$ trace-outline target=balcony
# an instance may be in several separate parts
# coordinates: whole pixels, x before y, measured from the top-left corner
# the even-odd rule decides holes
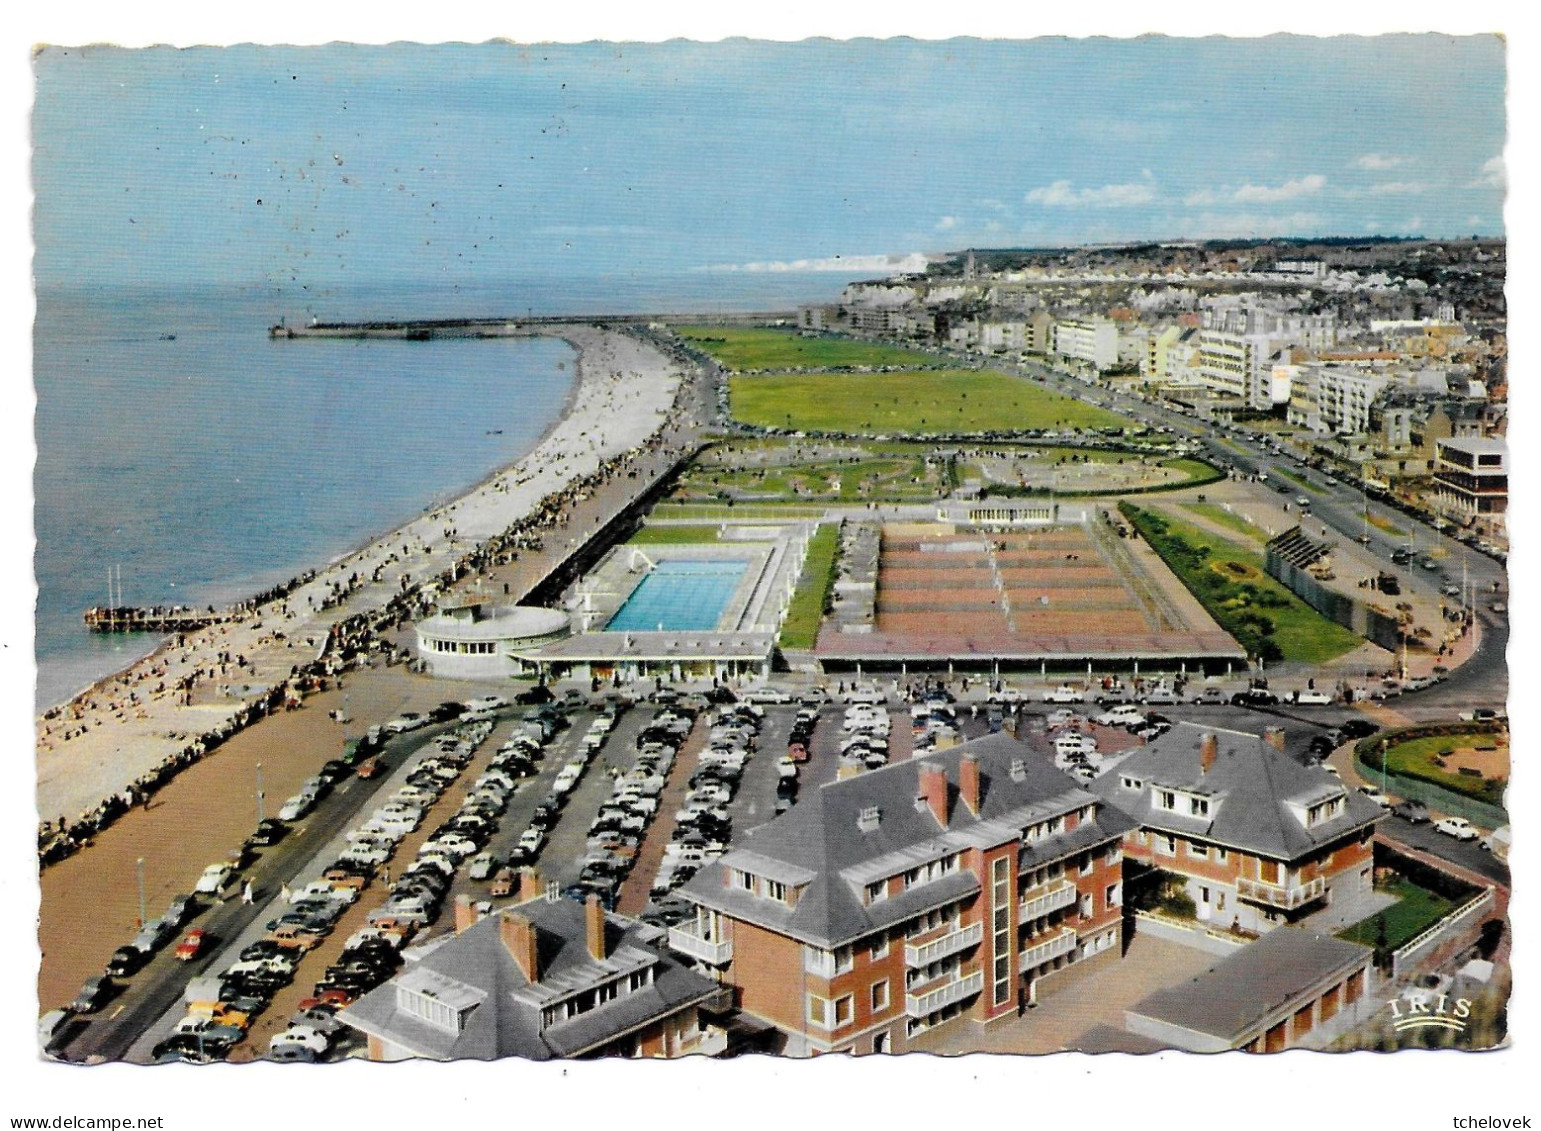
[[[981,941],[983,934],[983,924],[976,923],[956,928],[940,938],[921,944],[905,944],[905,964],[910,967],[925,966],[975,945]]]
[[[1270,907],[1286,910],[1293,910],[1322,897],[1326,894],[1326,880],[1320,876],[1296,886],[1288,887],[1239,878],[1237,882],[1237,897]]]
[[[983,972],[975,971],[932,990],[919,994],[906,994],[906,1015],[912,1018],[923,1018],[939,1010],[979,993],[984,983]]]
[[[669,929],[669,945],[675,951],[713,966],[722,966],[731,961],[733,952],[731,940],[715,940],[707,936],[707,927],[698,921]]]
[[[1019,956],[1020,969],[1026,971],[1043,963],[1074,951],[1079,942],[1075,928],[1065,927],[1055,934],[1024,949]]]
[[[1073,905],[1078,900],[1078,891],[1075,884],[1069,880],[1060,880],[1038,889],[1031,889],[1040,893],[1023,899],[1019,909],[1018,926],[1059,909]]]

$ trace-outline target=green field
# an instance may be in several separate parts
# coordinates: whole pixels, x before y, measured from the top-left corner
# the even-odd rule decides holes
[[[1454,907],[1450,900],[1399,877],[1395,884],[1383,890],[1397,897],[1398,902],[1338,933],[1337,938],[1373,947],[1379,939],[1381,919],[1385,925],[1385,946],[1394,951],[1442,919]]]
[[[798,331],[766,328],[688,326],[673,328],[676,334],[715,358],[726,370],[749,371],[901,366],[922,366],[935,363],[927,354],[898,347],[831,337],[803,337]]]
[[[1227,633],[1231,634],[1250,654],[1268,661],[1326,662],[1357,647],[1362,641],[1356,634],[1321,615],[1264,572],[1262,555],[1173,517],[1121,502],[1120,510]]]
[[[1501,776],[1485,777],[1459,773],[1435,763],[1443,752],[1463,748],[1495,744],[1495,731],[1475,724],[1471,733],[1414,738],[1395,743],[1387,749],[1388,768],[1392,773],[1429,782],[1459,794],[1496,806],[1503,806],[1507,778]],[[1366,743],[1364,756],[1367,764],[1380,769],[1380,751],[1374,743]]]
[[[660,524],[650,523],[645,525],[628,540],[628,544],[640,545],[689,544],[712,543],[718,541],[718,527],[709,525],[689,524]]]
[[[716,502],[731,499],[741,503],[784,502],[860,502],[872,500],[909,501],[936,499],[947,491],[946,462],[931,446],[916,444],[874,444],[828,449],[821,454],[818,445],[804,446],[779,439],[717,445],[701,456],[686,470],[670,497],[677,502]]]
[[[1403,538],[1407,537],[1407,531],[1399,527],[1389,519],[1372,513],[1367,516],[1369,524],[1395,537]]]
[[[854,375],[787,375],[732,378],[729,385],[733,417],[750,425],[791,430],[859,434],[911,434],[1119,427],[1129,422],[1109,412],[993,371],[943,370]]]
[[[780,633],[779,644],[785,648],[807,649],[813,646],[834,579],[839,540],[837,524],[819,525],[810,540],[803,572],[793,595]]]
[[[1267,532],[1255,526],[1242,517],[1215,504],[1207,503],[1184,503],[1183,508],[1216,524],[1241,534],[1251,540],[1266,544],[1269,537]]]

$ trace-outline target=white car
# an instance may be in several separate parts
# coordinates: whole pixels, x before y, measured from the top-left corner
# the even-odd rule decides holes
[[[497,857],[492,852],[484,852],[472,859],[467,876],[472,880],[479,881],[489,879],[498,865]]]
[[[1361,793],[1377,804],[1383,809],[1389,809],[1391,806],[1391,800],[1380,789],[1372,786],[1364,786],[1359,789]]]
[[[765,704],[776,705],[792,703],[792,696],[786,692],[773,688],[765,687],[749,691],[744,697],[748,702],[765,705]]]
[[[305,794],[298,794],[288,799],[280,809],[278,813],[278,819],[285,821],[292,821],[301,818],[313,807],[315,800],[313,796]]]
[[[1128,727],[1142,725],[1145,721],[1138,708],[1132,705],[1126,704],[1113,707],[1096,718],[1096,722],[1101,725],[1107,726]]]
[[[1331,705],[1332,697],[1324,691],[1311,689],[1298,691],[1294,702],[1301,705]]]
[[[1061,734],[1056,738],[1054,745],[1056,755],[1062,757],[1077,754],[1090,754],[1096,752],[1096,742],[1089,736],[1079,733]]]
[[[296,1046],[306,1049],[312,1054],[319,1056],[327,1051],[328,1043],[325,1037],[316,1030],[308,1027],[294,1027],[277,1034],[270,1040],[269,1053],[276,1053]]]
[[[845,695],[845,701],[852,704],[879,705],[886,705],[886,696],[876,688],[870,687],[858,688],[854,687]]]
[[[1044,693],[1043,701],[1049,703],[1081,703],[1085,701],[1085,692],[1067,685],[1063,685]]]
[[[1151,690],[1143,698],[1143,702],[1150,705],[1175,705],[1181,703],[1181,698],[1175,691],[1168,687],[1162,686]]]
[[[1083,720],[1077,713],[1067,708],[1060,708],[1050,713],[1046,718],[1045,722],[1048,729],[1054,729],[1076,725]]]
[[[509,700],[500,696],[490,695],[484,697],[468,700],[463,704],[468,712],[491,711],[506,708],[510,705]]]
[[[528,828],[521,836],[518,843],[519,848],[531,854],[538,852],[545,840],[545,833],[536,828]]]
[[[226,885],[234,871],[232,865],[223,862],[210,865],[203,870],[194,888],[194,893],[205,894],[216,894]]]
[[[1471,841],[1478,839],[1478,832],[1465,818],[1457,817],[1446,817],[1434,823],[1433,829],[1460,841]]]
[[[407,712],[397,718],[389,721],[383,725],[384,732],[391,734],[401,734],[427,725],[429,720],[422,715],[412,712]]]

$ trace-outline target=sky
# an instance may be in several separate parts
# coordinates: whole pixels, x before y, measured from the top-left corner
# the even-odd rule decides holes
[[[949,249],[1208,237],[1365,234],[1498,235],[1502,230],[1505,57],[1497,36],[1371,38],[910,40],[626,44],[43,49],[35,59],[34,163],[36,270],[40,283],[325,285],[631,272],[883,269]]]

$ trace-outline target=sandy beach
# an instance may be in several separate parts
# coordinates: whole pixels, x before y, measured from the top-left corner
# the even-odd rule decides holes
[[[439,506],[325,567],[285,596],[258,606],[240,619],[166,642],[154,653],[37,719],[37,796],[40,820],[70,819],[130,785],[200,736],[225,724],[266,691],[285,682],[295,667],[316,659],[334,625],[358,614],[380,609],[408,587],[439,575],[478,545],[538,511],[546,497],[644,444],[664,424],[682,375],[678,363],[635,337],[586,325],[560,325],[541,331],[567,340],[577,351],[577,383],[567,413],[530,453],[451,502]]]

